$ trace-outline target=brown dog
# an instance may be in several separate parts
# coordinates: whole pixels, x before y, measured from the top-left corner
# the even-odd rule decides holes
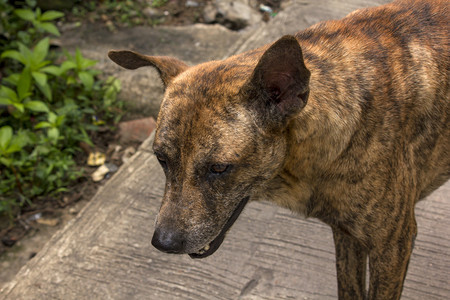
[[[128,70],[150,65],[158,69],[166,89],[159,116],[154,145],[154,151],[166,174],[166,187],[152,242],[159,250],[170,253],[186,253],[195,258],[207,257],[217,250],[225,235],[249,200],[268,199],[297,213],[320,219],[331,226],[335,239],[339,299],[363,299],[367,297],[365,289],[366,259],[369,258],[370,273],[369,299],[399,299],[416,233],[414,205],[450,177],[449,26],[449,0],[411,1],[404,0],[375,8],[359,10],[339,21],[323,22],[293,36],[284,36],[273,44],[220,61],[214,61],[190,67],[175,58],[146,56],[130,51],[111,51],[108,57]]]

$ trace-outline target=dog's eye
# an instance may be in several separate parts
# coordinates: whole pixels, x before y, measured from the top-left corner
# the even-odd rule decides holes
[[[212,164],[210,168],[210,172],[214,174],[220,174],[224,173],[229,169],[230,165],[224,164]]]
[[[160,164],[164,169],[167,168],[167,163],[165,159],[165,158],[160,155],[155,153],[155,155],[157,159]]]

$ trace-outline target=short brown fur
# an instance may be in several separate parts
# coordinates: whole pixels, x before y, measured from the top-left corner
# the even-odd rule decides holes
[[[414,213],[414,205],[450,178],[449,24],[449,1],[413,1],[403,0],[379,7],[359,10],[338,21],[323,22],[292,36],[286,36],[272,44],[220,61],[214,61],[190,67],[173,58],[144,56],[131,51],[110,51],[109,56],[120,65],[130,68],[152,65],[158,69],[167,88],[158,119],[154,150],[166,173],[166,187],[152,243],[160,250],[171,253],[189,253],[193,257],[204,257],[213,253],[220,245],[226,232],[248,201],[267,199],[305,216],[318,218],[331,226],[334,235],[339,295],[340,299],[399,299],[417,231]],[[368,257],[370,284],[367,293],[365,286],[366,262]]]

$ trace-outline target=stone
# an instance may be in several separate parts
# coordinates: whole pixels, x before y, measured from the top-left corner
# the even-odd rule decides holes
[[[203,13],[203,17],[206,23],[218,23],[230,29],[235,30],[240,30],[244,28],[261,22],[262,18],[261,14],[260,14],[246,3],[242,1],[230,0],[226,0],[224,1],[216,1],[208,3],[205,8]]]
[[[148,137],[149,137],[153,130],[155,129],[156,125],[155,119],[152,116],[147,118],[140,119],[129,121],[119,123],[119,131],[120,143],[124,143],[133,141],[142,142]]]
[[[151,7],[146,7],[142,12],[145,16],[149,18],[156,19],[164,17],[164,12],[161,11],[153,8]]]
[[[205,23],[212,23],[216,21],[216,15],[218,14],[218,10],[216,6],[213,3],[209,2],[208,2],[203,11],[203,18]]]
[[[199,7],[200,5],[197,1],[187,0],[185,4],[186,7]]]
[[[102,165],[97,169],[97,170],[92,173],[91,178],[92,178],[94,182],[98,182],[104,179],[108,174],[116,172],[118,169],[118,167],[114,164],[110,163],[106,163]]]
[[[94,182],[98,182],[102,180],[109,171],[109,170],[106,165],[101,165],[99,168],[94,171],[91,175],[91,177]]]
[[[136,153],[136,149],[134,147],[130,146],[123,151],[122,158],[121,158],[123,163],[127,163],[132,156]]]

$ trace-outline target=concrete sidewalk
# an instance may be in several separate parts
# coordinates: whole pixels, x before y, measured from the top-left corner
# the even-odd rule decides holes
[[[99,192],[77,217],[53,237],[49,243],[23,268],[15,278],[0,291],[0,299],[283,299],[337,299],[337,290],[332,232],[326,225],[315,220],[303,220],[287,210],[262,202],[249,204],[228,234],[222,246],[214,255],[202,260],[192,260],[186,255],[182,256],[163,254],[152,247],[150,243],[153,232],[153,225],[164,189],[164,175],[151,150],[152,138],[148,138],[139,150]],[[406,280],[402,299],[450,299],[450,181],[444,186],[418,205],[416,211],[419,233]],[[295,2],[268,24],[240,38],[230,50],[228,54],[242,51],[275,39],[282,34],[294,32],[321,19],[339,18],[356,8],[387,1],[347,1],[345,6],[339,5],[339,1],[319,1]]]

